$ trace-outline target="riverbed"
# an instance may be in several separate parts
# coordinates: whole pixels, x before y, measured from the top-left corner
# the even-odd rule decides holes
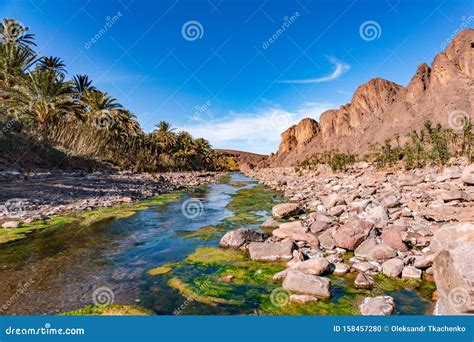
[[[279,193],[257,184],[255,180],[236,173],[224,182],[202,186],[180,193],[177,200],[161,205],[149,207],[125,218],[111,218],[88,225],[76,223],[40,231],[23,239],[0,247],[0,266],[2,314],[40,315],[45,314],[60,314],[92,304],[123,304],[143,307],[155,314],[166,315],[189,314],[196,315],[219,314],[357,314],[357,303],[362,296],[375,293],[392,295],[397,303],[395,314],[427,314],[431,306],[430,296],[433,289],[427,282],[414,282],[398,280],[378,279],[378,287],[371,291],[354,289],[352,276],[337,277],[330,274],[333,295],[331,299],[309,304],[293,304],[274,295],[282,285],[271,280],[273,274],[286,267],[280,263],[267,263],[251,261],[244,253],[219,249],[219,238],[227,231],[242,227],[259,228],[260,224],[270,217],[271,207],[283,200]]]

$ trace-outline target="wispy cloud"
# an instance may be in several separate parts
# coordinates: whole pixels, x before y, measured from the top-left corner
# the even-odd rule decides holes
[[[295,84],[308,84],[326,82],[331,81],[337,79],[345,73],[350,69],[350,65],[347,64],[333,57],[328,57],[329,62],[335,66],[333,72],[329,75],[318,78],[307,79],[287,80],[280,81],[280,83]]]
[[[225,148],[241,150],[259,153],[270,153],[276,151],[280,142],[280,134],[289,127],[304,118],[309,117],[319,119],[320,114],[324,111],[332,107],[332,105],[327,103],[306,103],[294,111],[290,111],[277,107],[273,107],[258,111],[255,113],[231,113],[228,117],[224,119],[205,122],[198,122],[177,128],[180,130],[186,130],[196,137],[204,137],[209,140],[215,148]]]

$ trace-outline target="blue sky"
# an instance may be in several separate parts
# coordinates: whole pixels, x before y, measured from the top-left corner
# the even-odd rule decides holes
[[[127,0],[114,1],[0,0],[0,16],[15,18],[31,28],[37,38],[38,48],[43,55],[59,56],[65,61],[70,76],[79,73],[88,74],[99,88],[118,98],[119,102],[135,113],[144,130],[150,131],[159,120],[170,121],[174,127],[189,130],[193,135],[208,138],[215,148],[231,148],[263,153],[276,151],[281,131],[305,117],[318,118],[321,112],[348,103],[356,87],[374,77],[383,77],[405,86],[421,62],[430,63],[456,29],[474,26],[472,1],[406,1],[398,0],[362,1],[332,1],[300,0],[296,1],[244,0],[161,1]]]

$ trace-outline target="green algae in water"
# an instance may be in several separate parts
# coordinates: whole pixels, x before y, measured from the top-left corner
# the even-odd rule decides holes
[[[169,194],[165,194],[154,196],[144,201],[132,204],[123,204],[105,208],[96,209],[86,212],[79,213],[79,216],[82,220],[81,225],[86,225],[88,226],[101,221],[111,219],[120,219],[132,216],[138,211],[144,210],[155,206],[159,206],[179,200],[181,196],[181,193],[173,193]]]
[[[74,217],[68,217],[63,216],[59,217],[55,217],[23,224],[20,228],[8,229],[0,229],[0,244],[14,241],[19,240],[25,238],[29,234],[41,230],[48,228],[55,228],[60,227],[74,223],[78,221],[78,219]]]
[[[132,204],[123,204],[105,208],[101,208],[89,211],[72,212],[69,216],[59,216],[23,224],[22,227],[13,229],[0,229],[0,244],[16,241],[24,238],[34,232],[47,229],[58,228],[80,222],[81,226],[89,226],[98,222],[110,219],[119,219],[129,217],[133,215],[138,211],[147,209],[154,206],[158,206],[179,200],[182,193],[173,193],[155,196],[145,201]]]
[[[124,305],[111,304],[103,306],[92,305],[88,305],[82,308],[60,314],[66,316],[150,316],[155,314],[150,310],[143,307],[138,306]]]
[[[195,239],[199,240],[206,241],[219,238],[229,230],[225,227],[219,226],[206,226],[194,231],[180,231],[176,233],[183,239]]]
[[[167,265],[162,265],[164,266],[157,267],[147,271],[147,274],[154,276],[169,273],[167,272],[171,272],[172,269],[171,266]]]
[[[275,191],[257,185],[252,187],[241,189],[237,193],[232,195],[232,200],[227,207],[227,208],[235,213],[240,213],[244,212],[247,213],[253,211],[271,210],[271,209],[276,203],[277,197]]]

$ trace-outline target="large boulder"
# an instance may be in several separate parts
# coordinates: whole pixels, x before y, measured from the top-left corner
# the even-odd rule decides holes
[[[289,270],[286,275],[285,279],[283,283],[283,288],[289,291],[299,293],[310,295],[314,296],[318,298],[330,298],[331,295],[330,290],[330,280],[326,278],[314,275],[311,275],[298,270]]]
[[[355,250],[364,239],[368,236],[374,225],[372,222],[365,221],[361,220],[350,220],[352,221],[347,221],[344,225],[338,228],[333,235],[334,240],[337,246],[351,251]]]
[[[392,315],[395,305],[394,299],[389,296],[379,296],[377,297],[366,297],[360,305],[359,308],[362,315]]]
[[[318,246],[320,244],[316,235],[311,233],[307,233],[308,229],[302,225],[301,221],[294,221],[292,222],[284,223],[280,225],[278,229],[273,230],[272,235],[280,239],[284,239],[288,238],[297,241],[305,241],[312,245]]]
[[[274,242],[270,243],[266,242],[253,242],[249,244],[248,249],[252,260],[268,261],[285,260],[291,260],[293,256],[292,253],[295,247],[294,243],[290,240],[279,242]]]
[[[466,242],[474,242],[474,223],[448,223],[443,226],[435,232],[430,245],[430,250],[434,252],[439,252],[443,250],[448,250],[453,247],[455,247],[461,243]]]
[[[473,269],[474,259],[474,242],[466,242],[442,251],[437,254],[432,267],[437,290],[440,296],[434,314],[445,315],[474,314],[474,273]]]
[[[259,232],[254,229],[248,228],[241,228],[236,230],[228,232],[221,238],[220,242],[220,246],[224,248],[243,249],[245,250],[251,242],[263,242],[265,239],[265,235]]]
[[[408,250],[407,247],[402,238],[402,232],[406,231],[406,227],[400,226],[394,226],[392,227],[383,229],[381,236],[381,241],[382,239],[383,244],[387,245],[399,251],[404,252]]]
[[[326,258],[322,257],[316,257],[297,263],[294,264],[289,268],[299,270],[307,274],[320,275],[324,273],[328,270],[330,264],[328,260]]]
[[[367,255],[367,259],[370,260],[379,262],[383,262],[389,259],[396,257],[397,255],[396,251],[391,247],[384,244],[379,244],[372,248]]]
[[[412,266],[407,266],[403,268],[402,273],[402,278],[405,279],[409,279],[420,280],[422,276],[422,271]]]
[[[465,167],[462,173],[461,178],[464,183],[468,185],[474,185],[474,164],[468,165],[470,166]]]
[[[272,213],[273,217],[278,218],[283,218],[285,217],[297,215],[299,212],[300,214],[301,209],[299,205],[295,203],[283,203],[277,205],[272,208]]]
[[[357,257],[364,258],[366,259],[373,248],[378,244],[375,238],[369,238],[364,241],[355,249],[354,254]]]

